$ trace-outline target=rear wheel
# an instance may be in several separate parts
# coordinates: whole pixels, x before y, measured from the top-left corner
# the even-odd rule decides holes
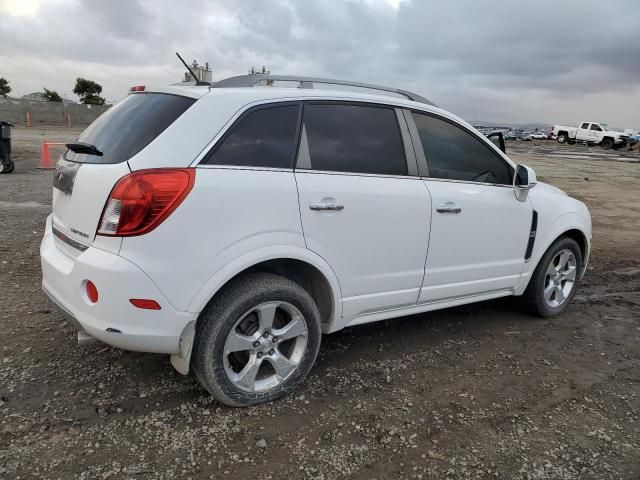
[[[192,359],[193,368],[202,385],[220,402],[233,406],[249,406],[271,401],[289,393],[299,385],[310,371],[318,353],[321,339],[320,314],[311,296],[299,285],[283,277],[267,273],[255,273],[237,279],[219,293],[203,312],[199,320]]]
[[[552,244],[540,261],[533,274],[529,284],[523,296],[524,305],[530,313],[543,317],[552,317],[560,314],[567,309],[576,291],[582,271],[582,256],[580,248],[574,239],[562,237]]]

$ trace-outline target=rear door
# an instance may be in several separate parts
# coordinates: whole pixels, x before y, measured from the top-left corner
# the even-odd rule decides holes
[[[587,122],[583,122],[579,127],[577,130],[576,139],[578,140],[585,141],[589,141],[593,138],[589,130],[589,123]]]
[[[429,249],[419,303],[423,303],[510,289],[516,286],[522,271],[532,218],[532,208],[529,201],[521,202],[516,199],[512,188],[513,168],[479,136],[449,120],[433,115],[415,112],[408,117],[416,123],[410,127],[417,137],[417,148],[423,147],[427,169],[422,173],[432,199],[432,217]]]
[[[54,172],[53,207],[52,227],[59,241],[68,244],[77,244],[81,247],[93,243],[98,223],[106,200],[116,182],[130,171],[127,161],[150,143],[183,113],[196,100],[182,96],[154,93],[136,93],[128,96],[122,101],[109,109],[81,134],[77,141],[95,146],[100,154],[76,153],[69,150],[59,159]]]
[[[328,102],[308,102],[304,104],[303,127],[295,175],[298,187],[303,231],[307,247],[325,259],[337,274],[343,298],[343,316],[350,317],[370,312],[415,305],[423,275],[428,242],[431,207],[428,191],[418,176],[414,153],[408,135],[406,123],[400,112],[392,107],[367,104]]]

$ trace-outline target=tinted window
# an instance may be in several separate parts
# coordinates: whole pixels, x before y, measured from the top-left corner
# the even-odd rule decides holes
[[[311,168],[317,170],[378,174],[404,175],[408,173],[402,140],[394,109],[343,104],[306,104],[304,111],[304,123],[307,137]]]
[[[590,129],[596,131],[602,131],[601,127],[599,125],[595,124],[591,124],[591,125]]]
[[[448,122],[426,115],[414,113],[413,115],[427,159],[430,177],[437,178],[503,184],[512,184],[511,168],[486,145],[467,131]]]
[[[586,122],[582,124],[580,128],[583,129],[587,129],[589,128],[589,124],[590,123]]]
[[[77,162],[113,164],[127,161],[145,147],[170,125],[195,102],[195,99],[174,95],[150,93],[139,93],[129,95],[122,101],[110,108],[88,127],[77,140],[94,145],[104,154],[100,156],[81,154],[67,151],[65,157],[69,160]]]
[[[291,168],[296,145],[296,135],[299,105],[285,105],[258,109],[251,111],[243,117],[239,121],[232,129],[230,134],[216,147],[207,156],[202,163],[221,165],[248,166],[280,168]]]

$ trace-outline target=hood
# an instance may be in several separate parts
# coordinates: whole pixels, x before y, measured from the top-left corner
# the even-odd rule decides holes
[[[568,196],[568,194],[562,190],[556,187],[546,183],[538,181],[538,182],[532,191],[532,192],[536,190],[540,192],[541,191],[546,192],[544,193],[566,196]]]
[[[628,137],[630,136],[622,132],[610,130],[606,130],[605,133],[610,135],[617,136],[621,136]]]

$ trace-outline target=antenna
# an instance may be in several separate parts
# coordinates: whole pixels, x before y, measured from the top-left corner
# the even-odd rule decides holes
[[[212,85],[208,82],[202,81],[198,79],[198,78],[188,65],[183,59],[177,51],[176,54],[178,58],[179,58],[182,63],[189,72],[194,79],[195,81],[197,86],[208,85],[206,86],[210,86]]]

